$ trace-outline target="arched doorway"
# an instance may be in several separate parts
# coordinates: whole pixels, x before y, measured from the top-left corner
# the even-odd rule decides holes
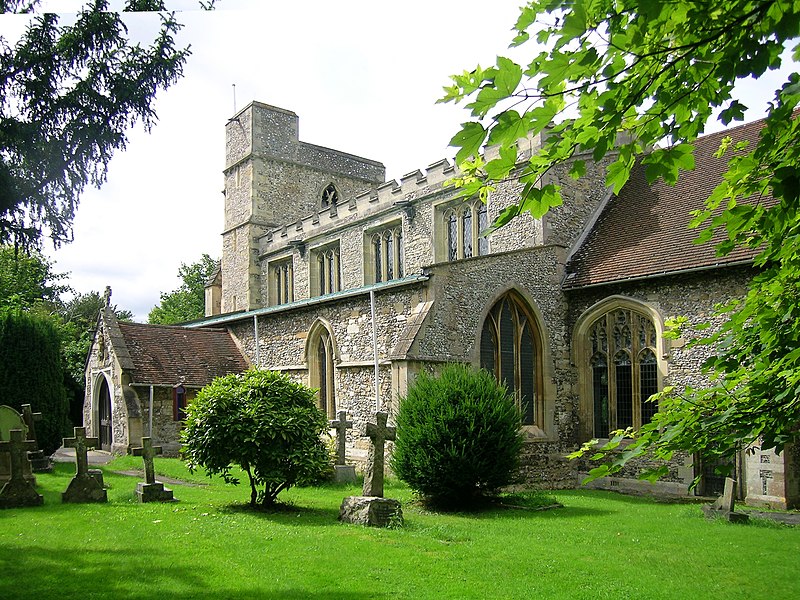
[[[101,377],[99,391],[97,397],[97,405],[98,433],[100,448],[105,451],[111,451],[112,439],[112,419],[111,396],[107,380],[105,377]]]

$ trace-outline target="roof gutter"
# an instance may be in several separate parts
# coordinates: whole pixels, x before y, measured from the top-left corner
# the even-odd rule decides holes
[[[561,287],[566,291],[579,290],[639,281],[649,280],[669,276],[688,274],[738,266],[753,265],[753,259],[745,259],[726,263],[717,263],[713,265],[709,265],[673,271],[663,271],[663,272],[625,278],[570,287],[565,285],[567,278],[565,277]]]
[[[364,295],[368,295],[372,292],[378,292],[406,286],[427,281],[430,277],[426,275],[413,275],[404,278],[342,291],[274,306],[266,307],[248,311],[208,318],[201,321],[184,324],[183,327],[190,328],[197,328],[228,323],[253,318],[258,316],[284,312],[300,308],[304,308]]]

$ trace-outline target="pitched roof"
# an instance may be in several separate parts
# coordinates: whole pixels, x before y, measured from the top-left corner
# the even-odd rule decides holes
[[[189,329],[183,327],[117,322],[132,363],[130,370],[134,383],[158,385],[175,385],[182,383],[190,387],[207,385],[216,377],[244,371],[250,366],[229,333],[223,329]]]
[[[566,266],[567,274],[563,287],[569,289],[675,273],[692,269],[721,267],[751,260],[755,254],[754,250],[738,248],[724,257],[716,256],[714,246],[723,239],[720,232],[709,243],[697,245],[692,243],[700,230],[689,229],[690,211],[704,208],[704,203],[726,172],[729,156],[719,158],[713,157],[724,136],[731,136],[735,142],[745,140],[756,143],[764,122],[757,121],[700,138],[695,143],[695,170],[681,173],[676,185],[670,187],[660,179],[651,185],[647,183],[644,164],[637,164],[632,171],[630,179],[618,195],[610,199],[580,247],[573,255]]]

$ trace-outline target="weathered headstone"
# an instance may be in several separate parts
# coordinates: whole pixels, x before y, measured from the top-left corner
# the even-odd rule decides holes
[[[37,493],[34,486],[24,477],[23,466],[27,460],[27,453],[36,443],[24,439],[25,435],[22,429],[15,429],[10,432],[10,441],[0,441],[0,452],[9,453],[10,463],[10,479],[0,489],[0,508],[11,508],[31,506],[38,506],[43,504],[43,497]]]
[[[35,442],[33,450],[29,451],[28,456],[33,472],[52,472],[52,465],[50,459],[39,447],[35,429],[35,422],[42,420],[42,413],[33,411],[30,404],[22,404],[22,416],[27,428],[27,440]]]
[[[155,477],[153,460],[156,455],[162,453],[162,446],[153,446],[150,437],[142,437],[142,447],[132,448],[133,456],[142,456],[144,464],[145,474],[145,482],[138,482],[136,491],[139,502],[171,502],[176,500],[173,496],[172,490],[164,487],[163,483],[156,481]]]
[[[346,464],[346,430],[352,428],[353,422],[346,419],[347,415],[346,411],[342,410],[337,413],[338,419],[329,421],[330,427],[336,430],[337,442],[336,462],[334,466],[334,481],[344,483],[348,483],[356,481],[355,466]]]
[[[376,412],[376,423],[366,423],[366,435],[372,439],[372,445],[365,473],[363,492],[364,496],[384,497],[384,476],[385,460],[384,453],[386,440],[395,440],[396,428],[387,426],[388,412]]]
[[[393,526],[401,526],[403,522],[402,510],[398,500],[383,498],[384,488],[384,450],[385,440],[395,440],[396,428],[387,426],[388,414],[384,412],[376,412],[376,423],[366,423],[366,435],[371,438],[373,445],[366,469],[363,490],[363,496],[353,496],[344,498],[340,508],[339,519],[344,522],[365,525],[382,527]]]
[[[722,518],[732,522],[746,522],[750,519],[747,514],[735,512],[735,497],[736,481],[730,477],[726,477],[723,494],[715,502],[710,505],[703,505],[702,509],[707,518]]]
[[[16,429],[22,430],[24,435],[27,435],[27,428],[22,415],[13,408],[5,405],[0,405],[0,441],[11,441],[11,432]],[[0,485],[5,482],[10,480],[11,476],[11,470],[10,455],[6,453],[0,453]],[[23,476],[32,486],[36,486],[36,481],[32,471],[30,462],[26,456],[23,465]]]
[[[80,503],[107,502],[107,492],[104,488],[102,482],[95,473],[90,472],[88,465],[88,449],[98,447],[98,438],[87,438],[84,427],[74,427],[74,438],[63,438],[63,444],[64,448],[74,448],[76,452],[76,474],[71,481],[66,491],[62,493],[62,502],[69,503]]]

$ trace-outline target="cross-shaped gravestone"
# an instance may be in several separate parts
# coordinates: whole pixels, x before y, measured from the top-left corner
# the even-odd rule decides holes
[[[0,508],[4,508],[39,505],[43,504],[43,497],[37,493],[29,481],[25,478],[23,469],[27,456],[27,451],[35,447],[35,442],[25,439],[25,432],[21,429],[12,429],[10,433],[10,440],[0,442],[0,451],[10,453],[10,479],[0,488]]]
[[[366,435],[371,438],[373,445],[372,454],[366,468],[363,490],[363,496],[370,496],[383,497],[384,489],[384,449],[385,441],[395,439],[396,433],[396,427],[387,427],[388,413],[380,411],[376,413],[376,423],[366,423]]]
[[[87,437],[84,427],[74,427],[74,438],[63,438],[63,444],[64,448],[75,448],[77,471],[66,491],[62,493],[62,502],[72,503],[107,502],[107,493],[101,481],[101,474],[99,470],[96,477],[88,468],[88,449],[98,447],[98,439]]]
[[[146,483],[151,484],[155,483],[154,464],[153,460],[156,455],[161,454],[163,450],[161,446],[153,446],[150,437],[142,437],[142,447],[137,448],[133,448],[133,456],[142,456],[145,469],[145,479]]]
[[[35,423],[42,420],[42,413],[33,411],[30,404],[22,404],[22,417],[27,427],[27,440],[35,442],[35,447],[29,453],[28,457],[30,461],[32,470],[36,472],[49,472],[53,470],[49,459],[38,446],[38,441],[35,429]]]
[[[338,419],[329,421],[330,427],[336,430],[337,440],[336,465],[345,465],[346,451],[346,430],[352,428],[353,422],[346,419],[347,413],[343,409],[337,413]]]
[[[97,447],[99,442],[97,437],[86,437],[85,427],[74,427],[74,437],[70,438],[63,438],[63,446],[66,448],[74,448],[76,452],[76,463],[77,467],[76,477],[81,478],[90,478],[88,466],[88,449]]]
[[[10,440],[0,442],[0,451],[2,451],[10,453],[10,481],[25,481],[23,470],[24,462],[27,457],[27,452],[35,447],[35,443],[29,440],[25,440],[25,435],[22,429],[15,429],[10,431]]]

